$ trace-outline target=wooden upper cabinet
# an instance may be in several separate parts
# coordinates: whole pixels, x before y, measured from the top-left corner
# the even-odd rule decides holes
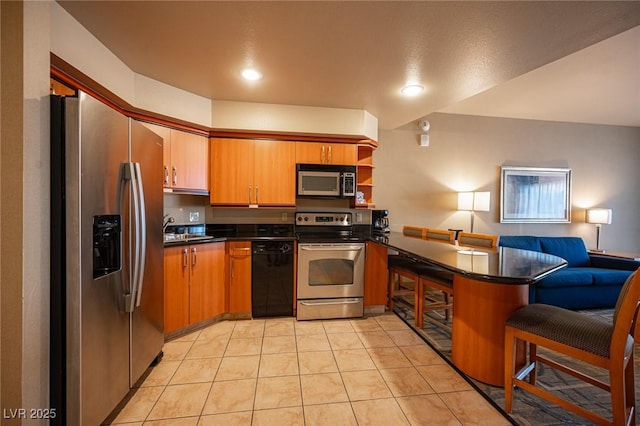
[[[211,204],[236,205],[248,205],[253,183],[254,158],[253,153],[253,140],[237,139],[211,138],[210,143],[211,167],[210,200]]]
[[[295,206],[295,143],[283,141],[211,138],[211,165],[210,200],[211,204],[243,206],[255,205],[260,206]]]
[[[296,142],[296,163],[318,164],[357,165],[357,145],[345,143],[344,144],[334,143],[306,142]]]
[[[171,129],[171,158],[170,181],[171,187],[180,189],[209,190],[209,146],[208,139],[204,136],[194,134]]]
[[[204,191],[209,191],[209,145],[207,137],[172,129],[164,126],[143,122],[141,123],[163,138],[163,171],[164,175],[163,184],[165,188]]]
[[[256,195],[255,203],[259,205],[291,206],[295,205],[295,182],[296,178],[295,163],[295,142],[259,140],[254,142],[254,178]]]

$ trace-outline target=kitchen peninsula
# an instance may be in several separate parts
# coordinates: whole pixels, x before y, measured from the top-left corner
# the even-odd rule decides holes
[[[388,235],[372,237],[375,241],[416,261],[434,267],[434,274],[448,276],[453,280],[453,295],[452,361],[462,372],[479,381],[496,386],[504,386],[504,328],[507,317],[518,308],[528,304],[529,285],[533,285],[542,278],[566,266],[566,261],[560,257],[524,250],[501,247],[496,250],[470,248],[408,236],[398,232],[392,232]]]

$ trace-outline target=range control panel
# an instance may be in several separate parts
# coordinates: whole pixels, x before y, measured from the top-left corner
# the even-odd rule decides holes
[[[329,213],[295,212],[295,226],[352,226],[352,214],[348,212],[338,213]]]

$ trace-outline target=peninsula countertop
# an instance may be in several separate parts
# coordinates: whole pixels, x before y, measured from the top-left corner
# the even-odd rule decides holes
[[[503,284],[527,285],[532,284],[550,274],[566,266],[567,262],[562,258],[548,254],[525,250],[503,247],[499,247],[495,249],[471,248],[434,240],[429,240],[405,235],[399,232],[391,232],[383,236],[373,236],[371,239],[417,261],[439,266],[456,274],[462,275],[472,279]]]

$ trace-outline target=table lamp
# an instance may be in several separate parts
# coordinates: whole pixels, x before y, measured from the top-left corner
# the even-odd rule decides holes
[[[474,211],[490,211],[490,192],[458,192],[458,210],[463,211],[470,211],[471,225],[470,232],[473,233],[474,223]]]
[[[592,224],[596,225],[597,232],[597,236],[596,251],[601,252],[605,251],[600,249],[600,236],[601,228],[602,224],[611,224],[612,218],[612,210],[604,208],[592,208],[586,210],[586,222]]]

